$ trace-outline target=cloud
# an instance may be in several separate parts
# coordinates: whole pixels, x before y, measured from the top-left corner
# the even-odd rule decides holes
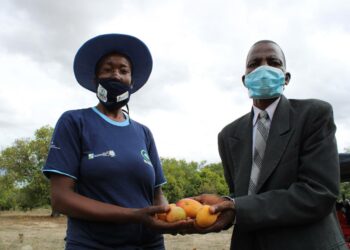
[[[348,67],[350,33],[348,16],[350,5],[347,0],[324,1],[320,4],[313,1],[293,1],[283,5],[278,0],[256,1],[203,0],[199,1],[113,0],[97,1],[69,0],[55,1],[35,0],[31,1],[3,0],[0,12],[0,62],[2,73],[0,100],[3,104],[0,110],[0,127],[7,135],[0,140],[0,145],[6,145],[18,137],[31,136],[34,130],[46,124],[54,125],[58,118],[65,110],[89,107],[97,103],[94,93],[85,90],[76,83],[72,69],[74,55],[83,42],[96,35],[103,33],[127,33],[138,37],[148,45],[154,60],[153,72],[147,84],[132,96],[130,104],[131,117],[144,123],[151,128],[162,156],[199,160],[219,161],[216,138],[218,133],[227,123],[250,111],[251,103],[240,77],[244,74],[246,54],[253,43],[261,39],[271,39],[280,44],[287,57],[287,67],[292,74],[292,79],[284,94],[291,98],[320,98],[332,103],[338,129],[337,134],[339,148],[349,147],[347,139],[350,132],[350,121],[348,117],[348,90],[347,81],[350,77]]]
[[[188,83],[190,79],[190,73],[188,68],[186,64],[177,63],[165,58],[156,58],[154,61],[153,71],[150,78],[145,86],[140,90],[132,96],[131,105],[138,109],[142,110],[144,112],[151,112],[155,109],[174,110],[174,111],[179,109],[178,102],[173,96],[173,88],[181,87],[186,92],[186,83]]]

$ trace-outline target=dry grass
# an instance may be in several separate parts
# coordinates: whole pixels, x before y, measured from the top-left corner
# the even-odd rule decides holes
[[[64,249],[64,241],[66,226],[66,217],[62,216],[55,218],[50,218],[50,211],[46,209],[41,209],[28,212],[0,212],[0,250],[43,250],[47,249],[54,250]],[[231,233],[231,230],[218,233],[214,233],[203,235],[191,235],[179,236],[165,235],[166,250],[224,250],[229,249]]]
[[[50,211],[46,210],[46,212],[39,210],[25,213],[15,212],[1,212],[0,217],[0,250],[14,250],[21,249],[19,250],[50,249],[54,250],[57,249],[63,249],[64,243],[63,239],[65,234],[66,222],[66,218],[62,216],[58,218],[50,218]]]

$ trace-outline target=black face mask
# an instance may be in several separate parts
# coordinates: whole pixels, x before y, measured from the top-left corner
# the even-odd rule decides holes
[[[127,104],[130,98],[130,92],[132,87],[128,85],[124,84],[119,81],[112,79],[106,78],[108,79],[98,79],[97,82],[97,89],[96,94],[101,104],[109,110],[115,110],[120,108]]]

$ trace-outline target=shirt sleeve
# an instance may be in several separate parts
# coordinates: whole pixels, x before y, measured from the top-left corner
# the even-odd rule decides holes
[[[73,119],[73,114],[70,112],[66,112],[61,116],[56,125],[50,145],[49,151],[48,155],[47,160],[42,171],[45,175],[48,179],[52,173],[65,175],[74,179],[78,179],[81,154],[80,140],[78,123]]]
[[[166,183],[166,180],[164,176],[160,160],[155,143],[153,136],[150,130],[148,129],[146,129],[147,141],[147,148],[149,156],[155,171],[155,187],[161,186],[162,185]]]

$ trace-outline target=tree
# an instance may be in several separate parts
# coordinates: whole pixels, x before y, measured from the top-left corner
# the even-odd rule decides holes
[[[219,163],[214,163],[216,164],[212,164],[208,165],[201,169],[200,174],[201,184],[199,187],[198,192],[201,193],[209,193],[221,195],[227,195],[229,191],[224,177],[223,168],[221,164]]]
[[[205,162],[187,162],[183,160],[178,160],[171,158],[164,158],[162,162],[164,174],[168,182],[162,187],[165,194],[170,203],[175,202],[182,198],[195,196],[204,193],[213,193],[221,195],[225,195],[228,194],[228,188],[225,182],[222,165],[218,163],[214,164],[205,165]]]
[[[0,210],[8,210],[14,207],[16,203],[13,194],[15,189],[13,185],[12,186],[13,181],[4,173],[4,174],[0,176]]]
[[[6,187],[4,193],[3,199],[0,200],[0,208],[7,209],[10,202],[12,208],[31,209],[40,206],[49,204],[49,184],[41,172],[41,170],[45,162],[48,153],[49,145],[53,131],[53,128],[49,126],[45,126],[35,131],[34,139],[19,139],[14,142],[12,146],[5,148],[0,154],[0,167],[4,170],[5,174],[1,177],[6,181]]]
[[[339,199],[350,199],[350,182],[344,182],[340,184],[340,197],[337,198]],[[350,147],[346,148],[345,149],[345,153],[350,153]]]
[[[162,159],[162,162],[164,174],[168,182],[162,187],[165,194],[170,203],[175,202],[181,198],[195,195],[196,188],[199,184],[199,176],[197,173],[197,164],[194,162],[188,163],[183,160],[177,160],[173,158],[168,159]]]

